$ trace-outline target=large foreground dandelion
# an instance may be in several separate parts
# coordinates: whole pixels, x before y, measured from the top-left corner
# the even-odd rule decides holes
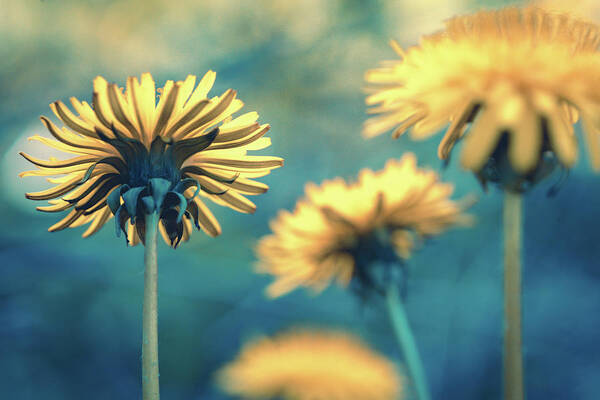
[[[402,384],[397,371],[393,364],[385,358],[371,350],[359,340],[345,333],[320,331],[291,331],[270,338],[266,337],[251,342],[245,346],[236,359],[219,371],[218,381],[223,390],[233,395],[248,399],[324,400],[400,400]]]
[[[447,21],[445,30],[423,38],[419,45],[404,51],[394,41],[393,46],[401,59],[387,62],[379,68],[367,72],[366,79],[374,92],[366,100],[371,113],[380,115],[367,120],[363,132],[368,138],[394,128],[393,136],[398,137],[410,128],[413,138],[425,138],[449,125],[438,149],[439,158],[447,161],[456,143],[464,138],[461,159],[462,166],[474,173],[485,187],[489,181],[505,190],[504,220],[505,240],[505,398],[513,400],[523,399],[521,339],[520,272],[521,221],[522,207],[520,194],[547,176],[557,167],[567,170],[576,162],[579,145],[572,125],[582,120],[586,145],[593,169],[600,170],[600,54],[597,50],[600,43],[600,28],[593,23],[577,19],[565,13],[547,11],[533,7],[478,12],[472,15],[456,17]]]
[[[244,196],[265,193],[269,187],[250,178],[259,177],[282,165],[282,158],[246,155],[248,150],[257,150],[270,146],[270,139],[264,136],[270,125],[257,123],[258,114],[254,112],[231,118],[243,105],[233,89],[210,99],[206,97],[214,82],[216,74],[210,70],[194,89],[196,77],[191,75],[183,82],[166,81],[157,105],[155,84],[150,74],[143,74],[140,83],[136,77],[128,78],[126,91],[100,77],[94,79],[93,107],[72,97],[71,104],[80,115],[74,115],[62,101],[51,103],[51,109],[66,126],[60,129],[46,117],[40,118],[56,141],[37,135],[31,138],[60,151],[78,155],[72,159],[44,161],[23,153],[24,157],[37,166],[38,170],[23,172],[20,176],[51,176],[48,180],[56,186],[40,192],[26,194],[31,200],[49,200],[50,206],[37,207],[40,211],[57,213],[69,210],[69,214],[48,229],[52,231],[89,224],[84,237],[93,235],[114,215],[117,235],[122,231],[131,245],[146,241],[145,214],[155,212],[159,217],[159,228],[166,242],[174,247],[188,239],[192,231],[192,224],[211,236],[219,236],[221,229],[218,222],[198,195],[241,212],[250,213],[255,211],[255,205]]]
[[[25,158],[37,166],[37,170],[25,172],[20,176],[46,176],[56,187],[25,195],[31,200],[49,200],[50,206],[37,207],[40,211],[56,213],[68,211],[67,215],[48,229],[53,231],[90,224],[82,236],[87,237],[98,231],[113,216],[117,235],[124,233],[129,245],[144,243],[146,262],[143,329],[143,399],[158,399],[157,315],[157,277],[156,238],[158,229],[167,243],[174,247],[189,238],[193,225],[212,236],[220,235],[221,229],[218,222],[199,196],[244,213],[254,212],[256,206],[244,196],[264,193],[269,187],[251,179],[265,175],[283,164],[281,157],[247,156],[247,150],[257,150],[270,146],[270,140],[264,136],[270,125],[256,123],[258,115],[252,111],[233,119],[232,115],[244,106],[231,88],[220,96],[207,98],[217,75],[210,70],[195,87],[196,77],[191,75],[184,81],[168,81],[159,92],[158,104],[154,80],[149,73],[143,74],[140,81],[135,77],[129,77],[125,91],[101,77],[95,78],[92,105],[71,97],[71,103],[78,115],[74,114],[62,101],[56,101],[49,106],[66,127],[59,128],[46,117],[40,118],[55,140],[36,135],[32,138],[53,148],[77,156],[66,160],[51,159],[47,161],[22,153]]]
[[[440,234],[452,227],[469,223],[470,218],[462,213],[466,203],[461,204],[450,199],[453,189],[453,185],[439,182],[437,173],[417,168],[415,155],[408,153],[400,161],[389,160],[383,170],[376,172],[367,169],[361,170],[356,183],[348,183],[340,178],[325,182],[320,186],[310,183],[306,185],[306,197],[298,201],[294,212],[282,211],[270,225],[274,233],[261,239],[257,247],[258,271],[274,275],[275,281],[266,289],[269,296],[278,297],[300,286],[307,287],[319,292],[335,280],[344,286],[351,284],[363,296],[375,292],[385,294],[393,324],[421,400],[429,399],[419,356],[398,293],[398,287],[406,282],[403,261],[409,258],[417,241]]]
[[[600,42],[600,29],[594,24],[537,8],[509,8],[498,11],[484,11],[448,20],[444,31],[423,38],[420,45],[404,50],[392,43],[401,60],[388,61],[382,67],[366,72],[366,79],[374,92],[367,99],[367,104],[374,106],[368,112],[381,115],[367,120],[363,135],[370,137],[394,128],[394,137],[398,137],[410,128],[412,136],[418,139],[430,136],[449,124],[437,152],[441,159],[448,159],[456,142],[465,137],[460,161],[464,167],[474,172],[484,184],[490,181],[513,191],[523,191],[547,175],[557,165],[569,169],[577,159],[578,147],[572,126],[578,119],[582,119],[588,149],[593,167],[600,169],[600,95],[600,54],[596,51]]]

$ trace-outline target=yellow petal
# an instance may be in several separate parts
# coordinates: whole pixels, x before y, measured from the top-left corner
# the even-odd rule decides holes
[[[573,130],[570,125],[570,121],[565,119],[570,117],[564,115],[564,113],[557,107],[555,112],[547,114],[545,116],[547,123],[549,138],[552,149],[555,153],[562,164],[568,168],[573,166],[577,158],[578,152],[576,139],[572,132]]]
[[[112,212],[107,206],[102,209],[96,212],[94,220],[83,234],[82,237],[86,238],[92,235],[102,228],[102,227],[112,216]]]
[[[210,236],[213,237],[219,236],[221,233],[221,227],[218,221],[212,213],[204,203],[200,199],[196,198],[193,200],[198,208],[199,212],[198,218],[198,222],[202,230]]]
[[[540,158],[540,152],[542,141],[541,129],[539,116],[534,113],[532,109],[523,113],[517,123],[510,128],[508,156],[512,166],[518,173],[525,173],[531,171],[537,164]]]
[[[184,111],[194,106],[198,102],[202,100],[207,98],[208,93],[214,84],[216,77],[216,73],[210,69],[203,77],[189,99],[185,106]]]
[[[499,140],[502,132],[498,125],[494,110],[488,109],[484,109],[466,134],[465,142],[461,154],[461,163],[463,168],[475,171],[479,171],[489,159]]]

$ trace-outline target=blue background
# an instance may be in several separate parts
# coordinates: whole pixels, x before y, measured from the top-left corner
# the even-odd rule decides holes
[[[501,2],[410,0],[191,1],[79,1],[0,0],[0,131],[0,223],[0,397],[7,399],[140,399],[140,359],[143,247],[129,248],[115,236],[112,222],[89,240],[80,238],[83,228],[47,233],[58,216],[35,212],[35,203],[24,199],[23,193],[48,187],[40,178],[17,178],[18,172],[31,168],[16,153],[22,150],[45,159],[49,150],[25,139],[34,134],[47,135],[37,117],[51,114],[48,103],[73,96],[90,102],[93,77],[99,74],[122,85],[128,76],[151,71],[158,84],[214,69],[218,73],[213,95],[233,86],[249,110],[259,111],[261,121],[270,123],[273,145],[261,154],[284,156],[287,165],[261,180],[272,187],[268,193],[253,199],[259,207],[255,215],[243,215],[210,203],[224,230],[215,240],[199,232],[175,251],[159,243],[159,320],[161,391],[164,399],[227,399],[213,383],[214,371],[233,358],[247,339],[299,326],[343,329],[362,337],[372,347],[402,365],[382,303],[361,304],[351,293],[333,286],[317,297],[300,289],[273,302],[262,295],[270,278],[253,273],[253,247],[279,209],[292,209],[306,183],[341,176],[352,179],[361,168],[382,168],[387,159],[413,150],[421,165],[443,171],[435,153],[441,135],[417,143],[405,137],[393,142],[388,134],[366,142],[359,134],[365,116],[363,73],[381,60],[396,57],[387,42],[394,37],[404,45],[415,44],[419,36],[438,29],[444,19]],[[525,199],[524,284],[524,354],[528,399],[598,399],[600,310],[598,233],[600,186],[582,149],[580,160],[556,197],[547,199],[546,192],[558,176],[540,185]],[[406,308],[417,338],[434,399],[501,399],[502,298],[501,191],[483,193],[473,177],[453,164],[442,172],[443,179],[456,184],[456,199],[473,192],[481,199],[471,210],[479,222],[472,228],[454,230],[428,243],[410,259],[411,274]]]

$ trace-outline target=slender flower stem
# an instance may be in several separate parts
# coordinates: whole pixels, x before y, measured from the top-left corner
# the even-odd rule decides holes
[[[504,400],[524,400],[522,345],[521,310],[521,256],[522,196],[517,193],[506,191],[504,201],[504,325]]]
[[[145,248],[144,259],[145,263],[144,286],[143,317],[142,367],[142,384],[143,400],[159,400],[159,374],[158,351],[158,342],[157,319],[158,315],[157,300],[157,275],[158,270],[157,261],[157,240],[158,214],[154,212],[145,216]]]
[[[403,305],[399,298],[397,286],[392,284],[388,288],[386,295],[387,306],[390,318],[397,340],[402,352],[415,388],[418,400],[430,400],[430,396],[423,367],[422,363],[413,334],[410,327]]]

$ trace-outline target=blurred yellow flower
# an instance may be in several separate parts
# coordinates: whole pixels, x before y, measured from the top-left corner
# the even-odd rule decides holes
[[[593,167],[600,170],[600,54],[596,51],[600,42],[600,29],[594,24],[572,18],[566,14],[554,13],[538,8],[530,7],[478,12],[472,15],[456,17],[447,21],[445,30],[422,39],[419,45],[404,51],[394,41],[393,46],[401,60],[384,62],[381,67],[367,72],[366,79],[373,91],[366,100],[372,114],[382,114],[367,120],[363,134],[370,137],[394,128],[393,136],[398,137],[411,127],[413,137],[418,139],[427,137],[450,124],[437,152],[441,159],[447,159],[455,143],[465,135],[465,141],[460,161],[464,167],[475,172],[483,180],[502,181],[501,174],[508,169],[520,179],[510,183],[518,191],[523,183],[534,183],[555,166],[572,167],[577,157],[577,144],[572,125],[581,117]]]
[[[184,81],[167,81],[163,88],[156,90],[153,78],[149,73],[142,74],[141,81],[134,77],[128,78],[126,91],[100,77],[95,78],[92,105],[72,97],[71,104],[79,115],[74,114],[62,101],[56,101],[49,106],[66,127],[59,128],[46,117],[40,118],[55,140],[36,135],[31,138],[54,148],[78,156],[65,160],[50,159],[46,161],[21,153],[28,160],[37,166],[36,170],[24,172],[20,176],[49,176],[48,181],[57,185],[49,189],[25,195],[31,200],[49,200],[50,205],[36,209],[47,212],[71,211],[62,220],[48,229],[54,231],[90,224],[83,237],[94,234],[115,214],[117,235],[124,231],[130,244],[135,245],[144,240],[144,212],[157,212],[160,216],[159,228],[166,242],[175,247],[182,240],[187,240],[192,232],[192,222],[211,236],[219,236],[221,229],[218,222],[197,194],[240,212],[253,213],[256,206],[244,196],[264,193],[269,187],[248,178],[260,177],[283,164],[281,157],[247,156],[247,150],[258,150],[270,146],[270,139],[263,137],[270,126],[257,123],[258,114],[252,111],[233,119],[232,115],[244,106],[231,88],[220,96],[207,97],[217,75],[209,70],[194,89],[196,77],[191,75]],[[157,91],[160,99],[156,105]]]
[[[277,280],[266,289],[269,296],[278,297],[300,286],[306,286],[321,292],[334,278],[345,287],[355,276],[366,287],[377,286],[370,271],[374,261],[393,265],[400,260],[396,257],[409,258],[414,245],[414,235],[425,237],[439,234],[454,225],[469,223],[469,218],[461,213],[463,206],[449,199],[454,189],[451,184],[440,183],[435,172],[417,168],[415,155],[408,153],[400,161],[389,160],[382,171],[374,172],[366,168],[360,172],[356,183],[347,183],[341,177],[326,182],[319,186],[309,182],[305,187],[306,197],[298,201],[294,212],[283,211],[270,223],[273,233],[261,239],[257,247],[258,260],[257,271],[274,275]]]
[[[272,338],[263,338],[247,344],[235,360],[219,371],[218,380],[221,387],[230,394],[249,399],[267,399],[280,398],[288,400],[388,400],[399,399],[401,394],[401,380],[393,364],[382,356],[375,353],[359,340],[344,333],[299,331],[281,334]]]

